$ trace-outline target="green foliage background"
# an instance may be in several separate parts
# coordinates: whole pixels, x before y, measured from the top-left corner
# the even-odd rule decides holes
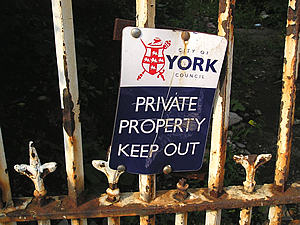
[[[27,146],[30,139],[34,141],[42,162],[56,161],[60,164],[55,174],[51,174],[46,181],[47,188],[50,195],[66,194],[67,190],[64,157],[60,103],[51,8],[51,1],[17,0],[4,1],[0,9],[1,32],[2,44],[0,51],[1,72],[0,93],[1,100],[0,113],[1,125],[9,169],[14,196],[32,196],[33,186],[26,177],[17,175],[13,170],[13,164],[28,163]],[[112,40],[114,19],[119,18],[135,20],[135,1],[121,0],[90,0],[86,1],[74,0],[73,7],[78,75],[79,79],[82,129],[86,188],[90,193],[103,193],[107,187],[106,177],[91,167],[91,159],[106,159],[106,150],[110,144],[118,92],[120,64],[120,42]],[[253,92],[252,85],[256,85],[252,68],[259,67],[247,56],[265,54],[265,49],[269,49],[269,54],[275,55],[278,59],[276,70],[273,75],[275,82],[281,75],[283,42],[287,5],[287,0],[245,0],[236,2],[234,22],[237,29],[258,29],[253,25],[258,24],[265,28],[279,30],[280,36],[273,42],[249,42],[246,34],[236,34],[236,47],[234,61],[234,72],[232,98],[232,110],[243,114],[245,119],[254,119],[260,126],[253,127],[248,124],[232,128],[232,140],[237,141],[247,140],[250,134],[258,134],[264,125],[264,118],[255,115],[254,110],[242,90],[247,89],[248,94]],[[217,33],[218,1],[192,0],[157,0],[156,9],[156,23],[173,27],[184,28],[200,32]],[[240,167],[234,164],[231,160],[236,151],[229,145],[226,167],[225,185],[241,185],[244,175]],[[120,178],[120,187],[122,191],[137,191],[138,176],[129,174]],[[158,189],[174,188],[178,178],[172,176],[158,175]],[[238,224],[237,210],[224,211],[224,224]],[[204,212],[190,214],[189,224],[203,224]],[[261,224],[266,211],[256,210],[259,216],[254,217],[254,224]],[[159,224],[173,224],[173,218],[158,216]],[[191,187],[202,187],[207,182],[199,180],[189,180]],[[137,224],[137,218],[128,218],[126,224]],[[207,173],[207,158],[206,164],[200,173]],[[268,173],[267,181],[272,183],[272,174]],[[264,20],[261,16],[263,11],[269,16]],[[104,220],[96,220],[100,225]],[[269,70],[273,70],[273,63]]]

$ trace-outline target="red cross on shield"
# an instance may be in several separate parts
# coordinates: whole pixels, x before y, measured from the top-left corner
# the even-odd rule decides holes
[[[144,43],[142,39],[141,40],[141,41],[145,48],[145,52],[144,56],[142,60],[142,66],[144,70],[138,77],[137,80],[141,79],[145,72],[149,73],[150,75],[154,75],[158,73],[158,74],[157,78],[161,77],[164,81],[165,79],[163,74],[164,72],[165,61],[164,50],[166,49],[170,46],[171,42],[170,40],[166,41],[163,45],[160,38],[155,38],[152,42],[147,45]]]

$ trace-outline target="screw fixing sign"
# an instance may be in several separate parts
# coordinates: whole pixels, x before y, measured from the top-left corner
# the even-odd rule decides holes
[[[174,171],[193,171],[201,168],[211,114],[214,95],[217,85],[226,49],[227,42],[225,38],[214,35],[183,31],[128,27],[123,30],[121,76],[117,111],[111,149],[109,165],[113,170],[119,167],[126,168],[126,172],[141,174],[152,174],[161,173],[167,167]]]

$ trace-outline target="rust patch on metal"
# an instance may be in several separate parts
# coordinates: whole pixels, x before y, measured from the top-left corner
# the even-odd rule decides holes
[[[75,161],[74,163],[73,161],[73,167],[72,168],[75,173],[76,170]]]
[[[69,83],[70,83],[68,71],[68,65],[67,61],[66,50],[64,50],[63,60],[64,66],[64,74],[66,82],[66,87],[63,91],[63,107],[64,105],[63,114],[63,126],[65,130],[69,137],[72,137],[75,129],[75,124],[73,108],[74,108],[74,103],[72,100],[72,96],[71,96]],[[63,43],[64,49],[65,47],[65,43]]]
[[[228,34],[228,20],[224,20],[223,22],[222,20],[222,27],[226,35],[227,38]]]
[[[255,154],[251,154],[253,155],[248,155],[248,160],[250,164],[253,164],[255,161],[257,157],[257,155]]]
[[[224,13],[226,10],[226,5],[227,7],[226,2],[226,0],[223,0],[219,1],[219,14],[222,13]]]
[[[230,8],[232,16],[233,19],[234,17],[235,5],[236,1],[234,0],[232,0],[230,4]],[[232,21],[233,23],[233,20]]]
[[[157,191],[157,198],[149,203],[139,200],[139,192],[131,193],[121,193],[119,202],[111,204],[105,201],[106,193],[85,201],[78,206],[74,206],[70,198],[65,196],[60,196],[54,197],[54,201],[50,202],[44,206],[40,206],[33,202],[28,206],[20,208],[21,205],[29,199],[25,198],[15,201],[15,207],[10,207],[0,210],[0,214],[5,216],[0,217],[0,223],[15,221],[46,220],[44,219],[68,219],[91,218],[107,217],[128,216],[134,216],[139,215],[143,216],[156,214],[169,213],[180,213],[196,211],[224,209],[239,208],[246,208],[258,206],[263,206],[281,204],[285,204],[300,203],[300,185],[296,183],[290,186],[284,194],[273,189],[273,184],[266,184],[262,186],[258,186],[255,193],[247,193],[243,191],[243,186],[234,186],[224,188],[224,194],[217,199],[213,199],[207,196],[207,188],[189,189],[190,194],[188,198],[180,203],[172,197],[177,190]]]
[[[149,195],[149,199],[150,197],[149,201],[153,199],[154,199],[156,190],[155,191],[155,186],[154,182],[156,182],[155,178],[154,180],[151,174],[150,177],[149,175],[147,179],[149,180],[148,184],[150,184],[146,186],[147,191]]]
[[[32,202],[29,204],[31,204],[35,205],[39,207],[43,207],[49,204],[54,201],[56,200],[51,197],[45,196],[41,196],[43,197],[37,197],[33,198]]]
[[[297,52],[296,54],[293,58],[292,62],[293,68],[292,77],[288,77],[291,78],[295,79],[294,80],[294,82],[297,76],[296,71],[297,73]],[[295,83],[293,83],[292,95],[293,93],[294,95],[295,97],[296,88]],[[299,35],[299,29],[298,28],[297,33],[296,37],[298,41]],[[297,43],[297,49],[298,47],[299,43],[298,45]],[[294,96],[293,98],[295,98]]]
[[[197,180],[204,181],[205,179],[206,174],[207,176],[207,171],[197,171],[195,172],[177,172],[172,174],[172,177],[180,178],[184,178],[188,180]]]
[[[155,225],[155,215],[150,215],[148,216],[141,216],[140,219],[140,224],[147,225]]]
[[[114,203],[120,200],[120,191],[117,185],[120,175],[124,173],[125,170],[114,170],[109,167],[108,161],[98,160],[93,160],[92,163],[93,166],[98,170],[104,173],[108,179],[109,187],[106,191],[107,195],[106,201],[111,202],[109,203]],[[109,148],[108,152],[110,152],[111,149]]]
[[[293,38],[294,39],[295,39],[296,33],[296,25],[294,24],[290,25],[289,24],[287,28],[286,29],[286,36],[294,35]]]
[[[225,169],[224,169],[226,158],[227,136],[227,124],[225,123],[226,119],[225,117],[227,113],[227,95],[231,94],[227,92],[227,88],[230,84],[228,83],[231,75],[229,66],[228,64],[232,58],[231,50],[232,49],[228,47],[233,43],[233,29],[234,27],[232,22],[233,18],[232,17],[235,6],[235,1],[231,1],[221,0],[219,3],[219,13],[218,18],[219,28],[218,35],[223,36],[228,40],[228,44],[226,57],[223,61],[227,63],[223,68],[219,81],[219,89],[220,87],[219,97],[222,99],[220,109],[221,107],[220,117],[222,117],[219,125],[220,127],[217,132],[219,132],[220,140],[218,140],[218,151],[220,156],[214,160],[218,160],[218,167],[215,172],[217,176],[213,182],[213,185],[209,186],[210,191],[209,192],[211,196],[216,197],[220,196],[222,192],[223,186],[224,177]]]
[[[274,183],[275,183],[274,188],[275,190],[283,192],[285,191],[286,182],[288,178],[290,159],[292,139],[292,128],[294,121],[295,102],[296,94],[295,80],[297,68],[297,55],[298,47],[299,17],[299,1],[289,2],[287,28],[285,44],[285,51],[283,80],[282,93],[282,97],[280,109],[281,110],[280,121],[280,126],[278,132],[277,152],[277,157],[275,174]],[[290,6],[296,3],[295,10]]]
[[[122,31],[125,27],[130,26],[135,26],[135,21],[128,20],[124,20],[119,18],[116,18],[114,24],[113,40],[121,40],[122,38]]]
[[[134,26],[136,25],[136,21],[132,20],[128,20],[117,18],[115,19],[113,35],[113,40],[117,40],[118,41],[122,39],[122,30],[126,27],[130,26]],[[166,29],[177,30],[184,31],[197,32],[195,31],[191,31],[187,29],[175,27],[168,26],[162,25],[156,25],[157,28]]]
[[[181,178],[177,184],[177,190],[174,194],[173,196],[176,200],[181,201],[185,200],[189,195],[189,192],[188,194],[187,190],[189,186],[186,182],[186,179],[182,178],[182,180]]]
[[[63,116],[63,126],[65,130],[69,137],[72,137],[75,129],[75,124],[73,108],[74,108],[74,104],[72,100],[72,97],[68,89],[66,87],[63,91],[63,101],[64,109],[62,110]]]
[[[68,147],[74,147],[74,149],[78,149],[76,147],[76,138],[72,136],[71,135],[68,139],[68,143],[70,146]]]
[[[1,186],[2,186],[0,182],[0,209],[3,208],[3,207],[5,204],[3,200],[1,199],[3,199],[2,194],[3,192]]]
[[[226,1],[220,1],[219,10],[218,20],[225,34],[225,37],[222,31],[221,33],[229,42],[229,38],[232,42],[233,40],[233,20],[235,5],[235,1],[233,0],[228,3],[229,4],[231,4],[227,7]],[[222,14],[225,14],[228,7],[228,12],[225,19]],[[220,33],[219,29],[218,32],[219,33]]]
[[[287,20],[289,20],[296,21],[297,19],[297,14],[296,11],[297,13],[297,8],[298,6],[294,9],[296,10],[291,9],[293,8],[289,6],[288,9],[287,16]],[[297,3],[298,4],[298,0]]]
[[[64,50],[63,60],[64,64],[64,74],[65,76],[67,89],[69,90],[69,85],[70,81],[68,75],[68,66],[67,61],[66,50]],[[63,43],[64,49],[65,47],[65,43]]]
[[[109,184],[109,188],[113,190],[117,188],[118,188],[117,183],[114,184],[110,183]]]
[[[218,195],[217,187],[213,186],[211,191],[209,193],[210,196],[214,198],[218,198],[219,194]]]
[[[224,166],[225,166],[226,157],[227,137],[227,130],[225,126],[225,119],[224,117],[221,121],[220,128],[221,126],[220,133],[221,140],[220,147],[220,155],[221,155],[219,159],[220,160],[219,167],[220,165],[220,170],[218,170],[218,178],[212,186],[209,193],[212,197],[217,198],[219,197],[222,192],[225,170]],[[223,99],[222,104],[222,115],[225,115],[225,111],[226,107],[225,108],[226,101],[225,103],[226,95],[226,91],[225,89],[227,81],[227,77],[225,77],[224,84],[223,82],[222,87],[220,91],[220,95]]]
[[[228,81],[227,80],[227,76],[226,76],[222,89],[219,94],[224,96],[224,98],[222,102],[222,115],[224,115],[224,118],[222,119],[221,128],[222,128],[221,131],[222,132],[221,137],[221,148],[220,150],[222,155],[220,164],[222,169],[221,168],[220,175],[220,181],[219,181],[221,185],[219,188],[218,192],[220,193],[223,187],[224,176],[225,172],[225,167],[224,169],[226,158],[227,139],[227,132],[228,130],[226,126],[225,127],[226,103],[226,92],[225,88]]]
[[[254,191],[256,183],[255,180],[255,175],[257,168],[270,160],[272,156],[270,155],[272,154],[263,154],[257,155],[259,156],[252,154],[254,155],[234,155],[234,157],[233,158],[236,163],[240,164],[245,168],[246,172],[246,181],[243,182],[244,188],[245,191],[250,193]]]
[[[149,20],[147,19],[144,25],[145,28],[151,28],[149,25]]]

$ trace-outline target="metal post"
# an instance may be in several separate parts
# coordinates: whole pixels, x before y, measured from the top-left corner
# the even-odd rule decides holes
[[[218,87],[216,91],[213,114],[212,131],[210,155],[208,187],[211,196],[217,197],[222,190],[223,186],[224,172],[224,167],[226,158],[227,132],[228,128],[229,112],[230,101],[231,83],[232,72],[233,54],[234,35],[233,34],[233,12],[235,5],[235,0],[220,0],[219,3],[218,30],[218,35],[224,37],[228,40],[226,64],[226,71],[224,79],[221,78]],[[221,210],[215,211],[208,210],[206,213],[206,225],[216,224],[220,224],[221,218]]]
[[[186,182],[186,179],[182,178],[183,179],[180,179],[176,186],[177,186],[177,190],[173,197],[179,201],[182,201],[186,199],[189,195],[188,191],[187,190],[189,186]],[[185,213],[176,213],[175,218],[175,225],[187,225],[188,212]]]
[[[154,175],[139,175],[139,185],[140,197],[143,201],[148,202],[149,202],[154,199],[155,199],[156,191],[156,176]],[[151,215],[147,216],[141,216],[140,219],[140,225],[154,225],[155,223],[155,217],[154,215]]]
[[[136,0],[136,26],[139,27],[143,27],[154,28],[155,26],[155,0]]]
[[[59,81],[61,104],[63,115],[63,129],[67,176],[68,184],[68,192],[69,196],[77,206],[78,195],[84,190],[84,181],[83,160],[82,151],[81,128],[79,117],[80,110],[78,100],[78,87],[77,74],[75,50],[73,21],[72,8],[72,4],[71,0],[52,0],[52,5],[55,39],[57,60]],[[82,220],[72,220],[72,225],[82,224],[86,224],[86,219]]]
[[[187,225],[187,223],[188,213],[176,213],[175,220],[175,225]]]
[[[155,26],[155,0],[136,0],[136,26],[139,27],[143,27],[154,28]],[[156,175],[139,175],[139,185],[140,197],[143,201],[148,202],[149,202],[155,198],[156,192]],[[142,225],[146,225],[155,224],[155,217],[156,216],[153,215],[149,216],[141,216],[140,219],[140,224]]]
[[[0,129],[0,188],[2,192],[2,196],[0,196],[0,199],[8,205],[13,205],[12,198],[11,190],[10,186],[6,160],[3,141],[1,127]],[[16,222],[11,222],[9,223],[0,223],[0,225],[16,225]]]
[[[38,223],[38,225],[51,225],[51,221],[49,220],[39,220]]]
[[[287,31],[285,41],[284,61],[283,70],[283,75],[282,82],[283,80],[281,103],[281,110],[277,146],[277,158],[275,172],[274,183],[278,191],[285,192],[285,185],[288,177],[292,138],[292,128],[294,121],[294,115],[296,92],[295,82],[297,77],[298,65],[298,49],[299,27],[299,15],[300,11],[299,4],[300,0],[289,0],[288,4],[287,23],[286,27]],[[269,212],[269,220],[272,225],[281,224],[282,210],[281,206],[271,206]]]
[[[120,225],[120,217],[109,217],[107,218],[108,222],[108,225]]]

